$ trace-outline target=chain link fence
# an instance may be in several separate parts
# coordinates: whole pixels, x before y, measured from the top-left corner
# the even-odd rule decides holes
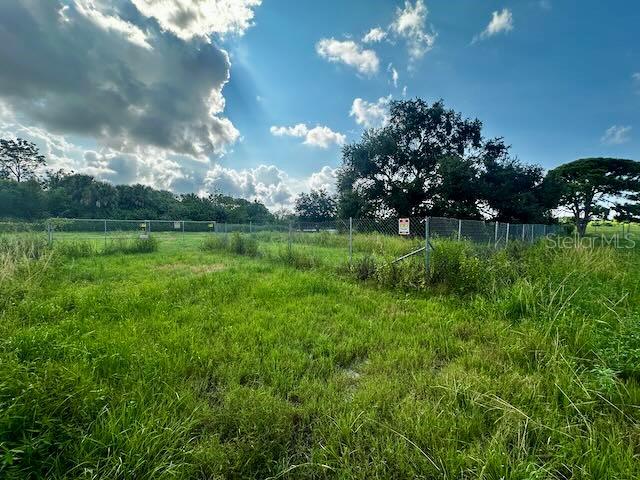
[[[267,251],[285,247],[290,249],[294,246],[302,252],[331,259],[337,262],[351,261],[364,256],[373,256],[384,261],[392,261],[425,248],[433,240],[445,239],[469,242],[495,248],[503,248],[510,242],[532,243],[546,236],[570,233],[565,225],[519,224],[435,217],[415,218],[362,218],[338,219],[320,222],[307,222],[299,221],[264,224],[246,223],[242,224],[210,221],[126,220],[94,219],[51,219],[37,223],[0,222],[0,233],[24,234],[28,233],[45,234],[50,243],[87,240],[107,243],[112,240],[154,237],[161,241],[182,242],[186,245],[199,246],[206,238],[219,237],[226,239],[234,235],[250,235]]]

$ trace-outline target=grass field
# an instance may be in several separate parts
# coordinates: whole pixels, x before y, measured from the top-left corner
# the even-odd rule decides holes
[[[336,237],[296,242],[290,250],[282,237],[257,236],[255,244],[245,238],[224,243],[193,236],[152,246],[124,244],[103,252],[98,240],[89,245],[73,237],[49,250],[41,238],[0,239],[0,478],[162,479],[167,478],[271,478],[628,479],[640,477],[640,249],[587,248],[569,249],[516,245],[495,254],[447,241],[436,244],[430,281],[424,280],[421,257],[410,261],[398,271],[380,266],[389,254],[406,253],[407,243],[362,238],[361,253],[379,244],[371,259],[362,255],[348,269],[343,239]]]

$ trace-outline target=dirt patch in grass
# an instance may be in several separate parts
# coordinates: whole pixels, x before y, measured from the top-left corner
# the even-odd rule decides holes
[[[191,265],[182,263],[172,263],[157,266],[156,270],[162,271],[177,272],[188,272],[194,274],[205,274],[217,272],[224,270],[226,266],[222,264]]]

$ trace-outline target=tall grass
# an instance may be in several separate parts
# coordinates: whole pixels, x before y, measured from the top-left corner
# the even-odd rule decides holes
[[[112,255],[123,254],[127,255],[143,253],[149,253],[156,252],[159,247],[159,241],[155,236],[151,236],[144,238],[134,238],[130,239],[124,238],[112,239],[103,245],[102,242],[98,242],[87,240],[67,240],[54,243],[54,252],[58,255],[65,258],[80,258],[89,257],[97,255]]]
[[[222,255],[207,255],[199,245],[166,244],[159,253],[121,257],[100,254],[86,262],[53,262],[51,272],[26,298],[17,298],[3,309],[0,324],[0,478],[336,478],[623,479],[640,478],[637,443],[640,426],[640,251],[604,247],[567,249],[515,244],[497,252],[467,244],[434,242],[429,275],[425,274],[422,254],[392,265],[382,255],[357,256],[347,271],[361,282],[335,273],[333,259],[344,255],[344,248],[259,241],[260,258],[247,257],[246,236],[212,237],[205,245]],[[208,261],[224,267],[192,275],[159,274],[161,266],[202,265]],[[42,255],[26,255],[32,263],[47,259],[46,245]]]
[[[207,251],[222,251],[237,254],[235,255],[258,256],[258,243],[256,239],[249,235],[245,235],[238,232],[235,232],[229,235],[213,235],[205,239],[201,246],[202,250]]]
[[[0,235],[0,309],[4,307],[14,300],[16,296],[27,291],[35,286],[46,270],[51,260],[51,255],[46,240],[40,236],[36,235],[4,236]]]

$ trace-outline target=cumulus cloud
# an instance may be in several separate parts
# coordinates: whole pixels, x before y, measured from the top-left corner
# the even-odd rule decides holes
[[[316,190],[323,189],[330,193],[334,193],[336,191],[337,169],[334,169],[328,166],[324,166],[321,170],[312,174],[306,182],[309,189]]]
[[[0,112],[0,135],[4,137],[20,136],[36,143],[47,158],[50,167],[90,174],[112,183],[141,183],[178,192],[199,191],[212,162],[240,138],[239,132],[223,114],[225,107],[223,89],[231,76],[229,55],[212,41],[212,34],[240,34],[251,25],[254,7],[260,4],[258,0],[26,0],[3,0],[0,4]]]
[[[224,35],[229,33],[236,34],[241,34],[251,26],[254,15],[254,9],[261,5],[261,0],[130,0],[144,16],[155,18],[163,30],[169,31],[182,39],[187,40],[197,36],[207,38],[214,34]]]
[[[35,143],[47,159],[47,169],[71,171],[91,175],[101,180],[116,184],[130,184],[139,183],[159,188],[173,190],[179,193],[197,191],[201,186],[209,166],[208,162],[197,160],[190,156],[174,154],[161,149],[140,146],[125,152],[103,147],[82,147],[72,142],[65,136],[52,133],[42,128],[18,123],[12,111],[6,110],[0,121],[0,137],[5,138],[20,137]]]
[[[375,27],[370,30],[362,39],[363,43],[376,43],[381,41],[385,39],[387,35],[387,32],[381,28]]]
[[[627,142],[631,139],[630,135],[632,128],[631,126],[620,126],[614,125],[607,129],[601,140],[602,143],[612,145],[619,145]]]
[[[326,149],[333,144],[340,145],[344,144],[346,140],[346,135],[332,131],[329,127],[323,126],[317,126],[312,129],[301,123],[291,127],[281,126],[272,126],[269,131],[275,136],[288,136],[304,138],[304,144],[318,147]]]
[[[127,27],[128,21],[116,21],[117,10],[97,13],[100,3],[75,2],[63,12],[68,21],[60,23],[60,4],[55,1],[42,2],[6,0],[0,3],[0,65],[0,98],[15,111],[53,132],[86,136],[116,150],[127,151],[140,145],[156,147],[176,153],[203,156],[222,153],[228,145],[237,140],[240,134],[229,120],[220,116],[226,104],[221,91],[229,79],[230,63],[227,53],[212,44],[204,43],[198,48],[158,32],[151,37],[145,33],[144,42]]]
[[[473,42],[491,37],[500,33],[504,33],[514,30],[512,13],[509,9],[505,8],[501,12],[493,11],[491,20],[483,32],[478,36],[473,39]]]
[[[388,113],[389,103],[391,100],[391,96],[379,98],[376,102],[369,102],[360,98],[354,99],[350,113],[350,116],[354,117],[357,124],[362,125],[367,128],[375,128],[383,126],[388,122]]]
[[[332,38],[328,39],[321,39],[316,45],[316,51],[321,57],[326,59],[331,62],[342,63],[354,68],[360,73],[364,75],[371,75],[377,73],[379,69],[379,59],[375,51],[363,48],[355,42],[350,40],[342,41]]]
[[[413,6],[409,0],[406,0],[403,8],[397,8],[396,12],[396,16],[390,28],[397,35],[405,39],[407,43],[410,59],[417,60],[423,57],[434,46],[437,36],[432,27],[428,31],[426,25],[426,21],[428,14],[428,9],[422,0],[417,0]]]
[[[122,19],[116,15],[109,15],[99,10],[91,0],[75,0],[75,7],[78,12],[101,29],[118,33],[132,43],[141,47],[148,49],[152,48],[148,41],[147,34],[142,29],[131,23]],[[62,21],[68,24],[71,20],[68,16],[69,6],[65,4],[58,12]]]
[[[331,192],[335,191],[336,171],[330,167],[326,166],[304,178],[291,178],[287,173],[273,165],[261,165],[255,168],[238,170],[217,165],[207,173],[204,193],[220,193],[262,201],[269,209],[287,208],[292,206],[296,194],[313,189],[323,188]]]
[[[272,126],[269,131],[275,136],[284,136],[305,137],[308,132],[308,127],[304,124],[298,124],[292,127],[279,126]]]

